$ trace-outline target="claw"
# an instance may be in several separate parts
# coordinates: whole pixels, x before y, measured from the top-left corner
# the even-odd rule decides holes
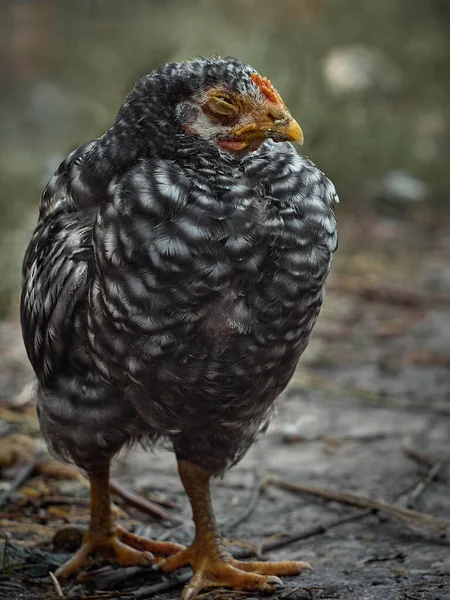
[[[282,581],[279,577],[275,576],[268,576],[266,580],[267,583],[283,586],[283,582]]]
[[[195,580],[195,575],[191,580],[191,581],[184,589],[181,595],[181,600],[192,600],[201,590],[203,586],[203,581],[199,578],[198,582],[193,580]]]

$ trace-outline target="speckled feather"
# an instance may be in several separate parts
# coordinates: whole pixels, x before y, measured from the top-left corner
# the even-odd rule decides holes
[[[333,185],[312,162],[298,155],[290,144],[266,141],[258,151],[239,157],[221,151],[203,139],[186,134],[181,128],[175,111],[180,102],[217,81],[247,93],[260,94],[250,79],[254,69],[234,59],[198,59],[189,63],[170,64],[142,79],[128,97],[112,128],[102,137],[79,148],[64,161],[44,191],[38,225],[25,257],[23,275],[22,320],[25,345],[39,381],[38,412],[44,437],[57,454],[91,470],[99,469],[126,443],[168,439],[179,457],[197,463],[218,475],[242,457],[270,415],[276,399],[287,384],[306,345],[320,309],[332,255],[336,247],[336,229],[333,207],[336,197]]]

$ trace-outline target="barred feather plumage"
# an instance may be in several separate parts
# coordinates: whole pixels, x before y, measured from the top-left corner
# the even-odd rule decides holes
[[[169,65],[141,80],[128,98],[113,127],[104,136],[78,149],[63,163],[43,194],[39,222],[24,261],[22,319],[25,345],[39,381],[39,415],[44,435],[56,452],[87,468],[98,467],[129,441],[169,439],[178,455],[218,474],[241,457],[269,417],[275,400],[288,382],[308,340],[322,304],[324,286],[337,240],[333,207],[336,197],[333,185],[312,162],[298,155],[291,144],[267,141],[256,151],[240,157],[222,152],[206,140],[184,133],[176,116],[180,100],[216,80],[242,92],[256,93],[250,76],[255,70],[233,59],[199,59],[190,63]]]

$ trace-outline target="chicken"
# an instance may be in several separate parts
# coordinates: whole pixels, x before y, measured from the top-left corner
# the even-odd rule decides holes
[[[137,81],[108,132],[71,153],[61,165],[43,192],[38,223],[24,259],[21,316],[25,345],[38,380],[38,412],[42,434],[53,453],[86,469],[91,483],[91,521],[81,548],[56,574],[66,578],[80,571],[94,553],[124,565],[152,564],[166,573],[190,564],[195,575],[183,591],[183,600],[190,600],[206,586],[225,586],[241,590],[272,591],[281,582],[277,576],[299,574],[308,566],[301,562],[241,562],[233,559],[225,547],[214,518],[209,489],[210,480],[240,460],[270,418],[275,401],[288,382],[308,341],[322,303],[325,283],[337,241],[333,207],[337,199],[334,186],[311,161],[299,155],[289,141],[302,142],[303,133],[269,80],[235,58],[215,58],[168,64]],[[192,506],[196,534],[188,549],[173,543],[148,540],[125,531],[113,521],[109,491],[110,460],[127,443],[155,444],[159,439],[169,443],[175,452],[181,479]]]

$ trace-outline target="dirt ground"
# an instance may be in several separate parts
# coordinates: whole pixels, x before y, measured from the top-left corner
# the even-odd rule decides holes
[[[214,485],[215,508],[227,538],[248,540],[256,553],[278,540],[280,547],[263,554],[272,559],[300,559],[311,563],[313,571],[283,581],[287,588],[277,591],[277,598],[360,600],[450,600],[450,523],[430,521],[427,526],[384,510],[370,510],[369,499],[411,508],[436,518],[450,519],[449,428],[450,353],[450,221],[427,214],[376,214],[354,210],[351,216],[340,215],[341,243],[328,289],[327,299],[312,340],[266,434],[234,469]],[[68,555],[54,550],[51,541],[56,530],[69,522],[83,529],[87,522],[87,489],[80,479],[51,477],[44,469],[34,469],[0,509],[0,536],[7,540],[0,577],[1,600],[48,600],[59,596],[48,574]],[[177,507],[166,508],[180,523],[156,519],[117,497],[122,523],[139,533],[189,543],[193,532],[188,504],[180,484],[173,455],[163,449],[151,454],[139,449],[118,457],[113,477],[127,489]],[[0,406],[0,437],[4,448],[18,432],[39,445],[33,409],[26,401],[27,389],[17,396],[30,378],[16,321],[1,325]],[[83,581],[62,585],[65,599],[135,598],[178,598],[181,586],[149,570],[108,566],[94,570]],[[320,488],[322,497],[281,489],[273,483],[260,484],[267,475]],[[9,490],[14,477],[30,464],[30,454],[24,451],[22,461],[3,470],[0,492]],[[324,498],[330,490],[365,496],[360,508]],[[255,594],[240,594],[214,591],[208,596],[255,598]]]

